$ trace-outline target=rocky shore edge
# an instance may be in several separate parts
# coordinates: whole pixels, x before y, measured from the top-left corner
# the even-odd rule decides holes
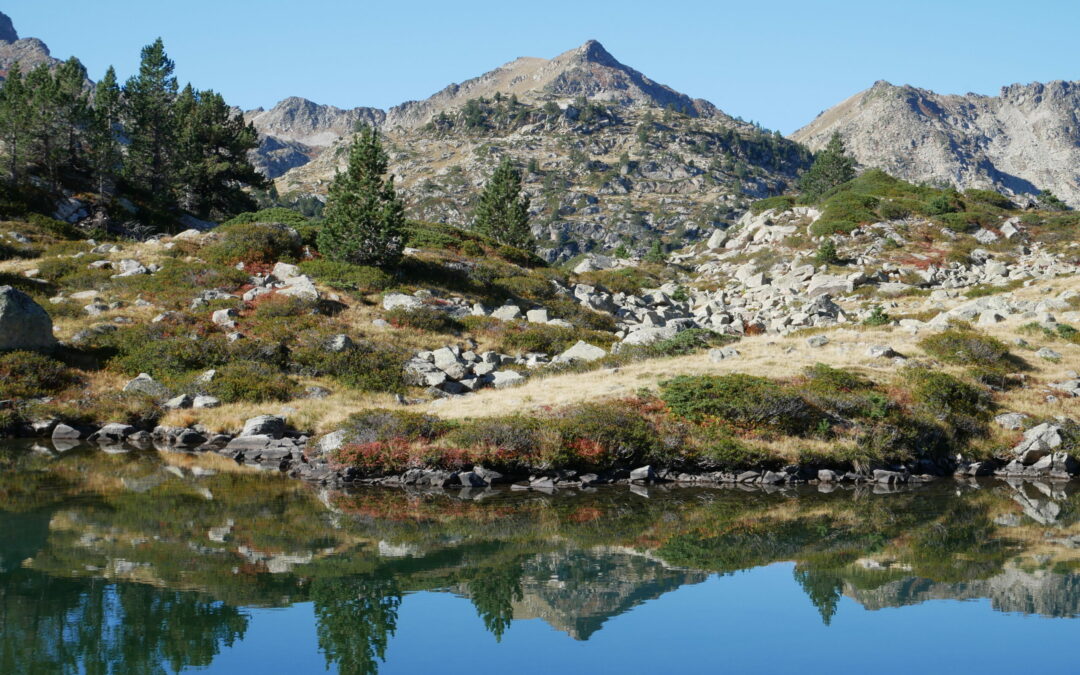
[[[354,467],[336,465],[329,455],[344,443],[344,432],[333,432],[317,439],[289,427],[284,416],[262,415],[247,420],[239,434],[215,434],[198,425],[191,427],[158,426],[149,431],[128,424],[72,425],[55,421],[41,422],[25,429],[25,437],[50,437],[54,446],[61,451],[89,442],[110,453],[137,449],[197,453],[212,452],[248,466],[279,473],[325,487],[376,486],[447,488],[476,488],[508,486],[512,489],[550,490],[612,484],[741,485],[852,484],[898,485],[923,483],[944,478],[996,477],[1006,479],[1067,481],[1080,477],[1080,461],[1061,449],[1068,435],[1064,426],[1046,421],[1025,431],[1023,439],[1009,452],[1012,457],[972,460],[959,455],[949,458],[923,458],[910,463],[865,467],[852,467],[791,464],[773,469],[748,468],[719,471],[690,471],[660,466],[618,467],[592,473],[566,468],[508,475],[480,465],[456,471],[434,468],[413,468],[399,474],[367,477]]]

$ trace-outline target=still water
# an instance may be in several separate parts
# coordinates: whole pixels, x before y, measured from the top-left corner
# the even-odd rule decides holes
[[[1075,646],[1080,624],[1080,493],[1073,485],[950,481],[894,492],[862,488],[818,490],[608,488],[552,494],[480,491],[421,493],[375,490],[350,493],[323,491],[266,473],[238,472],[224,460],[148,451],[108,454],[93,449],[9,444],[0,448],[0,674],[12,673],[504,673],[744,673],[1079,672]]]

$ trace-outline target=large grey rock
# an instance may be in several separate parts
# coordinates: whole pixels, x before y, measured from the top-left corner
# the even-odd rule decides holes
[[[273,415],[262,415],[247,420],[239,436],[241,437],[258,436],[268,436],[275,439],[280,439],[284,435],[285,429],[285,421],[282,417]]]
[[[516,319],[522,315],[520,307],[513,305],[505,305],[498,308],[492,312],[491,316],[499,320],[508,321]]]
[[[139,375],[128,382],[123,388],[123,392],[140,394],[160,399],[167,398],[170,392],[167,387],[163,384],[156,381],[147,373],[140,373]]]
[[[307,275],[301,275],[290,278],[285,282],[286,286],[278,290],[279,294],[293,297],[304,300],[313,301],[318,300],[320,296],[318,291],[313,281]]]
[[[423,303],[420,299],[413,296],[399,293],[390,293],[383,297],[383,306],[384,310],[388,310],[401,309],[405,311],[413,311],[422,307]]]
[[[641,346],[647,346],[663,340],[669,339],[675,336],[679,332],[676,326],[665,326],[663,327],[645,327],[632,332],[623,339],[622,344]]]
[[[57,342],[53,334],[52,322],[48,313],[29,296],[11,286],[0,286],[0,351],[13,350],[31,350],[48,351],[56,347]]]
[[[555,361],[560,362],[573,362],[578,361],[591,362],[602,358],[608,354],[604,349],[590,344],[580,339],[576,344],[565,351],[556,357]]]
[[[492,386],[499,389],[516,386],[524,382],[526,378],[515,371],[494,371],[487,377],[490,377]]]

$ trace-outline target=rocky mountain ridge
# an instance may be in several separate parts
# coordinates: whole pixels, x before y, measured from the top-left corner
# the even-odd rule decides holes
[[[947,183],[962,189],[973,188],[993,189],[1013,194],[1034,194],[1047,189],[1072,206],[1080,206],[1080,109],[1080,82],[1057,81],[1046,83],[1014,84],[1002,88],[999,96],[940,94],[906,85],[898,86],[882,81],[820,114],[815,120],[790,136],[815,151],[823,148],[835,131],[841,135],[849,152],[864,166],[880,168],[891,174],[915,182]]]
[[[20,38],[10,17],[0,11],[0,82],[6,77],[7,72],[17,61],[24,73],[41,64],[56,65],[61,62],[50,55],[49,49],[45,43],[36,38]]]

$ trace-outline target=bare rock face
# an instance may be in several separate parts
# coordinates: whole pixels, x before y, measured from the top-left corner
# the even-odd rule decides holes
[[[1049,190],[1074,207],[1080,207],[1080,126],[1076,110],[1080,109],[1080,82],[1055,81],[1003,87],[999,96],[949,95],[881,81],[823,113],[790,137],[816,151],[824,146],[835,131],[841,135],[848,149],[858,162],[913,182],[944,181],[962,189],[989,188],[1020,195]]]
[[[54,336],[51,318],[45,310],[26,294],[10,286],[0,286],[0,351],[13,350],[50,350],[58,346]]]
[[[11,43],[19,40],[18,34],[14,27],[11,19],[5,14],[0,11],[0,42]]]

